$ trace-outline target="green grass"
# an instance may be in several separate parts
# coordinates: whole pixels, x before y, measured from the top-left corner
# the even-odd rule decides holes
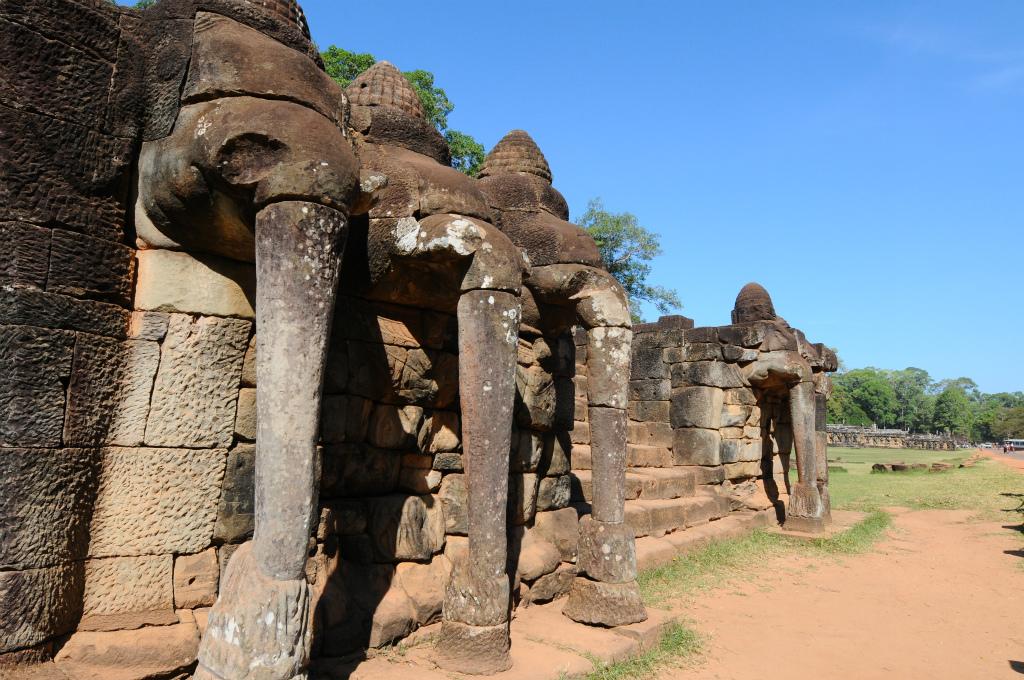
[[[670,625],[663,634],[658,646],[630,659],[610,664],[595,664],[595,670],[586,676],[587,680],[622,680],[651,677],[664,668],[678,665],[695,656],[701,649],[701,640],[698,633],[684,625],[678,623]]]
[[[649,605],[657,605],[721,585],[730,581],[754,576],[768,560],[785,555],[821,556],[851,554],[866,550],[879,538],[890,523],[889,514],[876,510],[848,530],[832,537],[812,540],[791,538],[762,530],[758,530],[739,538],[715,542],[695,552],[678,557],[668,564],[640,573],[638,580],[645,602]]]
[[[917,471],[880,473],[871,471],[871,464],[885,462],[930,463],[940,461],[958,464],[969,456],[969,452],[939,452],[881,449],[851,449],[829,448],[829,458],[846,468],[848,472],[830,476],[830,494],[833,508],[871,511],[888,506],[902,506],[914,509],[975,509],[979,518],[998,520],[1007,518],[1006,512],[1020,502],[1012,494],[1024,494],[1024,476],[995,461],[981,460],[971,468],[957,468],[944,472]]]

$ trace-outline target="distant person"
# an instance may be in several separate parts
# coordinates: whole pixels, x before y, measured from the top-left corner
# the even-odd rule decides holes
[[[1002,451],[1004,454],[1008,453],[1008,448],[1006,444],[1005,443],[1002,447]]]

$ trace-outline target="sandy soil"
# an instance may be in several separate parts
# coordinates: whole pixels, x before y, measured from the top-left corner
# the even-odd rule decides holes
[[[1024,572],[1019,540],[1008,528],[1016,515],[1001,523],[968,522],[970,511],[915,511],[893,508],[894,527],[872,553],[813,563],[804,560],[772,567],[758,582],[734,586],[701,596],[688,612],[696,628],[709,638],[707,656],[693,668],[666,670],[661,680],[832,680],[884,678],[888,680],[1021,680],[1024,676]]]

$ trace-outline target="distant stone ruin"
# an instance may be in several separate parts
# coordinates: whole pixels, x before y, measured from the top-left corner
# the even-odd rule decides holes
[[[342,91],[324,72],[299,7],[289,0],[162,0],[143,12],[99,0],[17,0],[2,11],[5,87],[0,95],[0,190],[0,663],[1,672],[36,668],[73,677],[301,678],[326,660],[392,644],[424,626],[437,625],[435,661],[447,670],[488,675],[511,665],[509,623],[515,608],[562,599],[570,625],[624,626],[648,617],[636,583],[637,570],[672,559],[697,531],[704,539],[775,521],[812,533],[830,522],[824,414],[836,357],[778,318],[766,290],[752,283],[739,293],[731,326],[698,328],[682,316],[632,327],[625,291],[602,266],[594,240],[572,223],[543,154],[526,132],[512,131],[492,150],[477,180],[451,169],[447,144],[425,117],[416,94],[394,66],[380,62]]]
[[[905,430],[891,429],[879,429],[859,426],[827,425],[828,445],[850,448],[883,448],[933,450],[956,450],[957,442],[952,436],[924,434],[912,434]]]

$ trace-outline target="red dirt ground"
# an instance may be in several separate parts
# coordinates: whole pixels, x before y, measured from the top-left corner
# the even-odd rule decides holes
[[[777,565],[756,582],[725,588],[701,597],[690,612],[694,627],[709,638],[707,654],[695,667],[663,672],[661,680],[874,680],[1019,680],[1024,679],[1024,572],[1019,540],[1007,528],[1014,520],[1001,523],[969,521],[970,511],[892,509],[894,523],[886,538],[869,553],[813,563],[805,559]]]

